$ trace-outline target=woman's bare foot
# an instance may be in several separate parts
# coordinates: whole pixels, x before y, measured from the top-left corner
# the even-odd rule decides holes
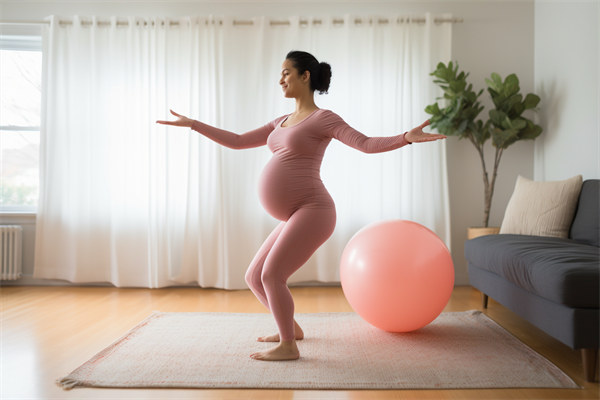
[[[273,334],[275,335],[259,337],[256,341],[263,342],[280,342],[280,338],[279,334]],[[301,340],[305,337],[303,331],[297,322],[294,319],[294,324],[295,340]]]
[[[267,351],[254,353],[250,357],[256,360],[271,361],[276,361],[295,360],[299,358],[299,351],[295,340],[290,341],[284,341],[280,342],[277,346]]]

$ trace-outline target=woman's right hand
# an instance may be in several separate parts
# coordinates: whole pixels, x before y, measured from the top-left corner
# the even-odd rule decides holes
[[[182,115],[178,114],[172,110],[170,110],[171,114],[178,118],[177,119],[173,121],[171,121],[157,120],[156,123],[160,124],[176,126],[183,127],[191,127],[194,121],[195,120],[193,120]]]

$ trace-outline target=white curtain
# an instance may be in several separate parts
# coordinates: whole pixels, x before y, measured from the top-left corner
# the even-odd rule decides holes
[[[347,15],[342,23],[320,17],[321,24],[304,23],[298,18],[290,18],[290,25],[273,25],[267,18],[255,18],[252,25],[241,25],[231,18],[183,18],[179,20],[128,18],[96,19],[75,17],[66,24],[51,16],[45,36],[45,77],[41,165],[41,190],[37,220],[34,277],[60,279],[78,283],[109,282],[117,286],[159,287],[195,283],[201,286],[234,289],[245,288],[244,272],[256,251],[277,222],[262,209],[257,197],[257,179],[270,154],[266,147],[242,151],[223,148],[190,130],[156,125],[156,119],[166,119],[169,108],[209,124],[241,133],[294,110],[293,100],[283,98],[278,82],[284,56],[291,49],[306,50],[332,65],[333,75],[329,94],[315,97],[318,106],[335,111],[355,128],[372,137],[399,134],[425,121],[424,107],[438,95],[429,74],[438,62],[450,60],[451,25],[434,23],[430,14],[423,25],[387,16],[388,23]],[[385,219],[410,219],[431,228],[449,245],[450,238],[445,149],[443,142],[414,145],[384,154],[366,155],[334,141],[327,150],[321,174],[337,205],[338,223],[334,235],[289,282],[339,282],[339,260],[347,240],[363,226]]]

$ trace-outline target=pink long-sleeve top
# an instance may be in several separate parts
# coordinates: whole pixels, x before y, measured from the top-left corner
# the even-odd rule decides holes
[[[193,122],[192,129],[220,144],[233,149],[247,149],[267,145],[274,155],[264,168],[259,185],[259,196],[264,207],[275,218],[286,222],[299,207],[325,208],[334,207],[332,199],[322,183],[320,176],[320,169],[325,150],[332,139],[336,139],[347,145],[366,153],[376,153],[390,151],[408,144],[403,134],[389,137],[368,137],[348,125],[341,117],[329,110],[318,109],[297,124],[289,127],[282,126],[288,116],[282,116],[259,128],[240,135],[204,124],[198,121]]]

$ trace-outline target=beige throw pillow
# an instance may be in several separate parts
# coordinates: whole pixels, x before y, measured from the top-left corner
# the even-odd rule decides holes
[[[563,181],[536,182],[520,176],[518,177],[513,194],[509,201],[500,230],[500,234],[518,234],[567,238],[576,208],[582,184],[582,176],[578,175]]]

